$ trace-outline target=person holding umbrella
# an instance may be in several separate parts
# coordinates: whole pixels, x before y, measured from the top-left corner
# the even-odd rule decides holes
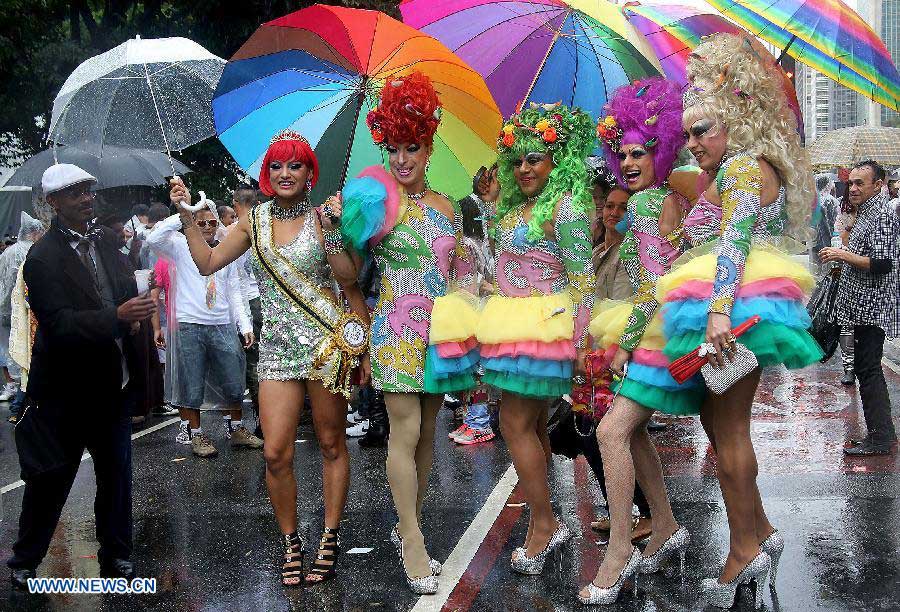
[[[806,251],[802,243],[791,244],[790,236],[805,240],[815,190],[808,156],[801,145],[796,120],[788,105],[775,68],[762,62],[748,41],[736,36],[720,34],[711,37],[693,51],[687,65],[691,88],[685,92],[683,126],[688,138],[687,146],[703,170],[715,177],[703,197],[722,207],[722,221],[712,254],[702,251],[659,280],[656,294],[665,312],[666,356],[676,359],[700,347],[712,366],[704,376],[732,375],[737,380],[717,394],[709,391],[700,407],[700,419],[717,457],[718,475],[727,512],[730,534],[730,549],[721,574],[702,583],[708,602],[719,607],[732,607],[739,584],[756,584],[756,607],[761,607],[763,590],[770,574],[774,576],[785,542],[768,520],[756,482],[757,464],[750,433],[751,408],[763,367],[782,364],[789,368],[801,368],[818,361],[823,353],[807,330],[811,322],[803,304],[814,283],[811,274],[782,250]],[[731,331],[756,315],[762,320],[737,339]]]
[[[380,280],[371,333],[372,376],[374,389],[383,391],[389,422],[387,474],[399,521],[390,536],[400,555],[409,588],[420,595],[437,593],[441,565],[428,555],[419,521],[432,465],[436,418],[444,393],[474,387],[474,377],[464,373],[452,378],[436,375],[434,366],[441,361],[434,344],[435,330],[450,325],[463,314],[451,307],[445,308],[448,297],[456,287],[475,291],[469,253],[462,245],[462,215],[458,204],[429,188],[426,176],[443,108],[430,78],[416,71],[387,81],[380,93],[377,107],[365,117],[374,142],[386,153],[390,174],[380,167],[367,168],[355,186],[346,185],[342,195],[348,220],[364,214],[363,198],[351,198],[351,190],[366,180],[378,188],[381,214],[372,224],[344,224],[345,239],[361,248],[368,242]]]
[[[259,174],[260,189],[274,199],[251,209],[243,209],[238,223],[215,248],[210,248],[186,207],[192,196],[180,179],[174,179],[169,198],[179,207],[191,255],[200,273],[207,276],[231,263],[250,249],[252,269],[258,280],[264,324],[259,349],[259,417],[265,440],[266,482],[277,521],[283,535],[284,559],[281,578],[283,586],[316,585],[334,578],[340,549],[338,533],[349,485],[349,462],[344,433],[347,400],[350,394],[353,370],[362,362],[364,380],[369,376],[368,360],[364,356],[369,316],[361,293],[356,285],[358,261],[344,249],[338,225],[342,214],[339,202],[316,210],[308,197],[320,174],[317,158],[305,137],[287,129],[272,138]],[[303,573],[304,544],[297,531],[296,486],[293,463],[296,430],[306,394],[310,396],[314,426],[323,457],[324,527],[315,561],[305,579]]]

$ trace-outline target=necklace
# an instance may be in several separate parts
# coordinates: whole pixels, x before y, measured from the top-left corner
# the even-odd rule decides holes
[[[413,201],[418,202],[425,197],[428,191],[428,186],[420,192],[416,193],[407,193],[407,197]]]
[[[310,208],[310,204],[308,199],[304,199],[299,201],[298,201],[287,207],[280,206],[273,201],[270,207],[272,217],[273,217],[279,220],[290,220],[298,218],[306,214]]]

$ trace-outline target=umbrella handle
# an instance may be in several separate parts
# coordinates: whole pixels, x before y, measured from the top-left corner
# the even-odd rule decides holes
[[[200,199],[197,204],[191,205],[184,201],[179,202],[179,206],[183,209],[192,213],[195,213],[203,209],[208,207],[208,201],[204,191],[198,191],[199,196],[200,194]]]

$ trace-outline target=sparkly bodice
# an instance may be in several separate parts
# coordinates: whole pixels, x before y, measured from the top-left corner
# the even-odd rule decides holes
[[[261,263],[255,249],[251,247],[251,266],[259,284],[263,323],[260,343],[259,380],[308,379],[315,353],[325,336],[323,329],[292,302],[276,285],[274,280]],[[285,245],[275,245],[272,230],[271,206],[275,203],[269,202],[261,205],[256,214],[257,235],[271,242],[283,257],[298,271],[319,287],[333,288],[332,274],[322,245],[316,233],[316,212],[312,209],[305,214],[303,226],[294,239]]]

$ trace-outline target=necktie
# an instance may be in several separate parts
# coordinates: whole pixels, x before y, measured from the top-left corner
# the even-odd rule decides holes
[[[79,240],[76,248],[79,255],[79,258],[89,273],[94,287],[98,294],[100,293],[99,280],[96,266],[90,254],[91,241],[85,238]]]

